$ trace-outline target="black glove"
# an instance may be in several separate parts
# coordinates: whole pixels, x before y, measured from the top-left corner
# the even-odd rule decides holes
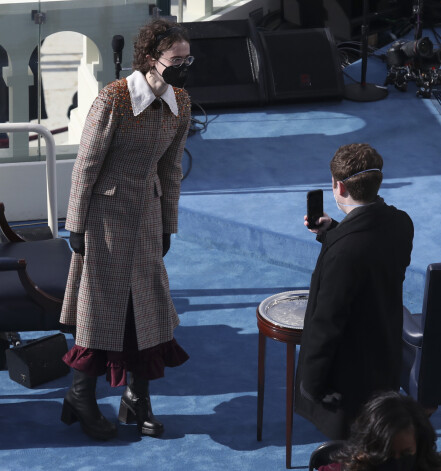
[[[163,233],[163,248],[162,255],[163,257],[166,255],[170,248],[171,242],[171,235],[169,234]]]
[[[80,254],[84,257],[85,251],[85,234],[83,233],[70,232],[70,234],[69,241],[72,249],[75,253]]]

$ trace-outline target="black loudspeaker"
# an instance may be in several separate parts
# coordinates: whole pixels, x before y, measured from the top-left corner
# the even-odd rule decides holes
[[[181,24],[188,29],[191,41],[191,53],[195,58],[195,63],[191,66],[189,77],[185,88],[189,92],[192,102],[207,107],[250,105],[260,105],[265,104],[267,100],[259,47],[259,39],[254,25],[251,20],[227,20],[219,21],[185,23]]]
[[[332,98],[339,99],[343,98],[344,86],[340,60],[334,40],[328,28],[315,28],[313,29],[299,29],[268,31],[260,31],[260,36],[265,59],[267,86],[267,92],[270,102],[293,100],[312,100],[324,98]]]
[[[299,16],[301,28],[321,28],[325,27],[325,22],[327,18],[326,11],[324,7],[323,0],[297,0],[298,6]]]

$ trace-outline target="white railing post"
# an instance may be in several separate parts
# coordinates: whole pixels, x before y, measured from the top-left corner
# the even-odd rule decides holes
[[[52,232],[54,238],[58,238],[58,217],[56,175],[56,157],[55,142],[52,134],[47,128],[39,124],[23,123],[0,123],[0,132],[36,132],[44,137],[46,144],[46,177],[47,197],[48,219],[48,224]]]

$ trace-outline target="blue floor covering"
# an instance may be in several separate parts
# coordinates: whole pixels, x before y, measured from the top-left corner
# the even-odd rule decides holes
[[[135,425],[119,426],[119,438],[109,443],[94,442],[83,435],[78,423],[68,427],[59,421],[63,397],[71,380],[70,375],[31,390],[25,388],[10,380],[6,371],[0,372],[0,469],[66,470],[137,469],[172,470],[252,470],[284,469],[285,457],[285,349],[283,344],[268,341],[264,439],[259,443],[256,439],[256,402],[257,344],[256,307],[262,299],[279,292],[308,286],[310,273],[269,264],[243,256],[234,256],[216,249],[205,248],[193,243],[174,239],[167,261],[172,293],[181,321],[175,336],[190,355],[190,360],[179,368],[167,370],[166,377],[152,383],[152,400],[155,412],[165,424],[167,430],[161,439],[138,438]],[[306,466],[311,449],[324,438],[313,426],[296,416],[293,464]],[[111,388],[100,377],[97,397],[103,411],[109,418],[116,419],[123,388]],[[22,333],[23,338],[32,338],[40,333]]]
[[[325,210],[338,220],[343,216],[335,207],[330,185],[329,161],[338,146],[352,142],[369,142],[384,156],[384,181],[380,193],[388,202],[408,212],[415,224],[415,241],[411,264],[406,275],[404,301],[413,313],[421,308],[424,273],[427,263],[440,262],[441,244],[439,234],[441,216],[438,207],[441,200],[440,111],[436,101],[416,98],[414,84],[410,84],[408,92],[402,93],[390,86],[388,98],[379,102],[361,103],[347,101],[276,105],[272,107],[208,111],[208,129],[189,138],[187,145],[193,156],[193,167],[182,187],[179,234],[172,239],[172,248],[166,258],[172,293],[181,321],[175,336],[191,356],[190,360],[179,368],[167,370],[165,378],[152,383],[153,410],[165,424],[167,430],[161,439],[139,438],[133,425],[119,426],[119,438],[109,443],[93,442],[82,434],[78,424],[67,427],[59,421],[63,397],[71,379],[70,375],[32,390],[22,387],[10,380],[6,371],[0,372],[0,470],[105,470],[247,470],[266,471],[285,468],[285,346],[268,340],[263,442],[256,442],[257,332],[255,310],[260,301],[274,293],[307,286],[320,246],[303,226],[307,190],[318,188],[325,189]],[[295,414],[293,441],[293,467],[306,467],[312,450],[325,439],[310,423]],[[116,420],[122,388],[111,389],[101,377],[98,389],[99,402],[106,416]],[[367,80],[382,85],[387,69],[378,59],[370,59]],[[441,432],[441,414],[438,410],[431,418],[439,436]],[[359,79],[359,63],[345,70],[354,77]],[[33,338],[41,333],[24,333],[23,338]]]
[[[294,267],[312,268],[320,247],[303,225],[307,190],[323,188],[325,211],[339,221],[343,214],[337,210],[331,190],[329,162],[339,145],[355,142],[368,142],[384,156],[384,181],[379,194],[388,202],[408,212],[414,222],[416,229],[407,289],[421,291],[424,274],[427,264],[440,260],[441,239],[438,235],[441,219],[438,206],[441,201],[440,110],[436,100],[420,99],[415,96],[415,84],[411,83],[407,92],[403,93],[390,86],[388,98],[379,102],[361,103],[348,101],[282,105],[263,110],[244,110],[210,114],[208,130],[192,137],[187,141],[194,160],[192,173],[184,182],[181,203],[181,216],[180,237],[259,257],[272,262]],[[372,80],[382,84],[386,72],[385,65],[373,62]]]

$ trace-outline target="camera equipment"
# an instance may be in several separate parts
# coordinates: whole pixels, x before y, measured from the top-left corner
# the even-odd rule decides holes
[[[441,49],[434,51],[432,41],[427,37],[422,37],[422,22],[423,0],[416,0],[413,6],[413,13],[415,21],[415,28],[414,41],[410,41],[400,40],[395,42],[386,53],[387,70],[388,69],[385,85],[390,84],[394,84],[396,88],[405,92],[409,81],[414,81],[418,88],[416,95],[425,98],[430,98],[432,93],[432,88],[441,82],[440,68],[441,62]]]
[[[417,95],[426,98],[430,98],[434,86],[441,83],[441,71],[439,70],[441,63],[441,49],[434,51],[433,44],[427,36],[413,41],[400,40],[393,43],[386,53],[386,59],[388,71],[385,84],[394,84],[396,88],[402,91],[407,91],[408,81],[414,81],[418,88]]]
[[[350,100],[362,102],[367,102],[380,100],[386,98],[388,92],[387,87],[378,85],[371,83],[367,83],[366,79],[367,69],[368,43],[368,33],[369,29],[368,20],[368,13],[369,9],[368,0],[363,0],[363,23],[361,29],[361,83],[345,84],[344,97]]]

